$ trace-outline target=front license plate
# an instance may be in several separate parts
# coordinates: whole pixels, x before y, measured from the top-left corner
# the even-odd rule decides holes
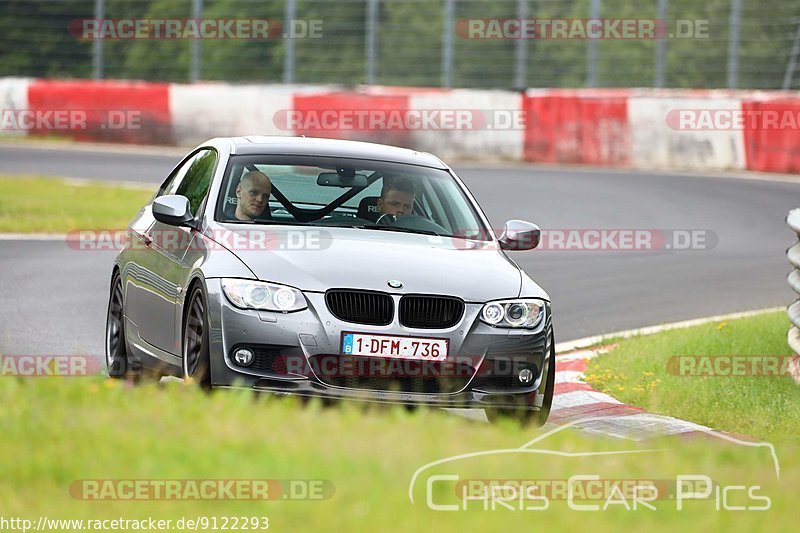
[[[418,360],[443,361],[447,359],[448,347],[448,339],[412,337],[348,333],[342,335],[342,353],[346,355],[377,357],[385,357]]]

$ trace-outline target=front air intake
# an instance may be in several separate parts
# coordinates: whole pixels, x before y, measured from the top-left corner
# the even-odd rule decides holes
[[[332,314],[341,320],[348,322],[371,325],[387,325],[392,322],[394,314],[394,307],[392,298],[387,294],[378,292],[344,289],[332,289],[327,292],[325,296],[326,305]]]
[[[399,315],[401,325],[411,328],[436,329],[445,329],[457,325],[461,320],[465,310],[465,304],[459,298],[439,296],[408,295],[401,298]]]

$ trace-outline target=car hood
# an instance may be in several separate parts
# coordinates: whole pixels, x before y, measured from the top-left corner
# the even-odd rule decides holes
[[[305,228],[273,226],[255,228],[251,226],[223,225],[223,231],[230,232],[224,244],[246,264],[260,280],[286,284],[306,291],[323,292],[331,288],[354,288],[387,292],[440,294],[458,296],[469,302],[482,302],[495,299],[518,297],[524,278],[527,296],[547,298],[546,293],[534,283],[492,243],[482,246],[465,240],[415,234],[346,228]],[[397,280],[403,283],[401,290],[388,287],[388,280]]]

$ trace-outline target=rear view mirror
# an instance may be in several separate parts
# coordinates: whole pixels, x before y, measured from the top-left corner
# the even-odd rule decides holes
[[[344,174],[330,172],[332,173],[320,173],[317,180],[318,186],[338,187],[342,188],[346,187],[357,188],[365,188],[369,185],[367,176],[362,174],[348,173],[342,173]]]

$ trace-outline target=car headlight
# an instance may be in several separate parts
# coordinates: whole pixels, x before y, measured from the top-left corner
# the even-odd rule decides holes
[[[480,315],[480,319],[485,323],[493,326],[509,328],[534,328],[543,320],[545,313],[545,301],[538,299],[519,299],[517,300],[510,300],[490,302],[485,304],[482,309]]]
[[[225,294],[232,304],[239,308],[283,312],[298,311],[307,308],[307,302],[301,291],[284,285],[248,280],[226,278],[222,280],[222,287]]]

